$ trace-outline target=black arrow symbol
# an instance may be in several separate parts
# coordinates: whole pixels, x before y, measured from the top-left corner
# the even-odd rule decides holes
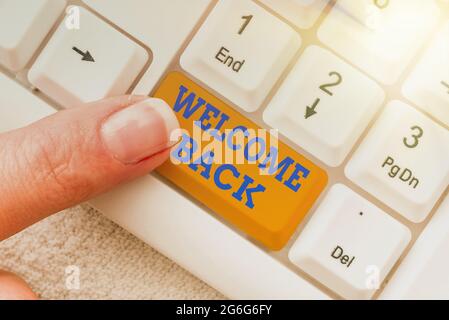
[[[76,52],[82,56],[82,61],[95,62],[94,58],[92,56],[89,51],[84,52],[76,47],[71,48]]]
[[[306,107],[305,118],[306,119],[310,118],[311,117],[316,114],[317,114],[316,108],[318,105],[320,101],[320,100],[318,97],[314,102],[312,106],[311,107],[309,106]]]
[[[442,81],[441,84],[449,89],[449,84],[444,81]],[[449,94],[449,91],[448,92]]]

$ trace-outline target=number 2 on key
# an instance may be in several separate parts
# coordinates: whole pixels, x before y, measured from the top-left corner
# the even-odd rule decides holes
[[[321,85],[319,88],[326,93],[331,96],[333,96],[333,92],[329,90],[329,88],[337,86],[341,84],[343,80],[343,79],[340,73],[333,71],[329,73],[330,78],[331,77],[335,77],[336,78],[334,82],[329,83]]]

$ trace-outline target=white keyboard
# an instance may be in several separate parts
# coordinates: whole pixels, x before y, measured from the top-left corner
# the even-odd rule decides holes
[[[446,273],[449,268],[449,142],[449,2],[442,0],[278,0],[134,0],[82,1],[60,0],[0,0],[0,133],[16,128],[51,114],[55,109],[73,107],[85,102],[127,93],[153,95],[166,99],[178,114],[184,127],[196,119],[209,126],[279,130],[279,156],[285,156],[275,175],[260,176],[246,165],[172,167],[167,163],[157,172],[93,200],[92,204],[110,218],[230,298],[249,299],[449,299],[449,283]],[[158,211],[150,204],[158,202]]]

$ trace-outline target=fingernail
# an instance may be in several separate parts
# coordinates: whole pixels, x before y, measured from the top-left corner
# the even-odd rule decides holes
[[[101,130],[101,134],[104,144],[113,157],[125,164],[135,164],[147,158],[172,146],[175,142],[170,142],[170,135],[172,131],[179,128],[179,123],[174,113],[166,102],[159,99],[151,98],[135,104],[119,111],[110,116],[103,124]]]

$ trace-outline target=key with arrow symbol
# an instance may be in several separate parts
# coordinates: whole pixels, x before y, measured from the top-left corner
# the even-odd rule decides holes
[[[72,51],[73,49],[74,51],[82,56],[82,61],[93,62],[95,62],[94,58],[92,56],[89,51],[84,52],[76,47],[72,47]]]
[[[305,115],[305,119],[308,119],[314,115],[317,114],[316,108],[320,102],[320,100],[321,99],[317,98],[312,105],[313,106],[307,106],[306,109]]]

